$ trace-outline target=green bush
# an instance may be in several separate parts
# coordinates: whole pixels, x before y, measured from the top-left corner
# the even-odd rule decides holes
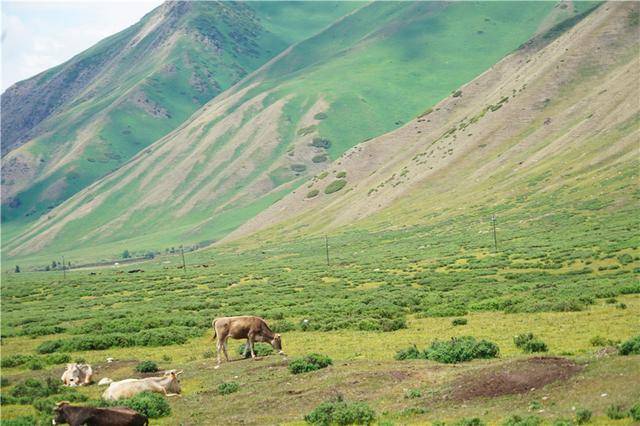
[[[308,198],[312,198],[317,196],[319,194],[319,190],[318,189],[314,189],[308,192],[306,197]]]
[[[331,141],[325,138],[317,137],[313,137],[311,145],[318,148],[329,149],[331,145]]]
[[[322,426],[339,425],[339,426],[354,425],[368,425],[373,423],[376,418],[376,414],[374,410],[365,403],[361,402],[348,403],[340,397],[339,398],[329,401],[320,404],[310,413],[304,417],[305,421],[310,424]]]
[[[37,419],[32,416],[21,416],[11,419],[3,419],[1,423],[5,426],[32,426],[38,424]]]
[[[327,118],[327,114],[323,112],[322,112],[315,114],[313,118],[317,120],[323,120]]]
[[[306,171],[307,167],[306,165],[302,164],[292,164],[290,167],[293,172],[300,173]]]
[[[640,354],[640,335],[637,335],[624,342],[620,345],[619,350],[620,355],[635,355]]]
[[[295,324],[289,321],[285,320],[281,320],[281,321],[274,322],[271,326],[272,331],[276,333],[283,333],[295,330]]]
[[[221,395],[225,395],[233,393],[238,391],[239,389],[239,384],[235,382],[227,382],[225,383],[221,383],[218,387],[218,393]]]
[[[475,359],[483,359],[494,358],[498,356],[499,350],[498,346],[494,343],[484,340],[477,341],[474,337],[468,336],[453,338],[448,341],[434,341],[429,348],[425,349],[425,357],[431,360],[443,363],[456,363],[468,361]]]
[[[622,407],[618,405],[611,405],[607,408],[606,413],[607,417],[613,420],[615,420],[622,419],[626,417],[626,414]]]
[[[635,421],[640,421],[640,402],[638,402],[630,408],[629,412],[629,416]]]
[[[601,336],[594,336],[594,337],[590,339],[590,342],[591,346],[598,347],[612,346],[617,344],[616,342],[610,339],[607,339]]]
[[[45,357],[44,358],[44,362],[45,362],[50,365],[56,365],[68,363],[72,360],[69,354],[59,353],[55,353],[57,354],[52,354]]]
[[[330,365],[332,365],[332,360],[327,356],[315,353],[311,353],[301,358],[294,359],[290,362],[288,367],[291,373],[298,374],[317,370],[328,367]]]
[[[136,395],[131,398],[118,400],[119,401],[103,401],[103,405],[108,406],[123,406],[128,407],[149,418],[158,418],[170,415],[171,413],[171,407],[162,395],[150,392],[143,392]]]
[[[466,325],[468,322],[469,321],[465,318],[456,318],[452,320],[452,324],[453,326],[457,326]]]
[[[345,178],[347,175],[346,171],[342,171],[336,174],[336,178]]]
[[[583,408],[584,409],[579,409],[577,410],[575,415],[576,423],[579,425],[588,423],[591,421],[592,413],[590,410]]]
[[[0,362],[0,366],[3,368],[9,368],[14,367],[25,364],[29,361],[34,358],[32,355],[14,354],[16,355],[3,356]]]
[[[159,371],[159,369],[157,365],[154,361],[146,360],[137,364],[135,368],[135,371],[141,373],[151,373]]]
[[[9,379],[5,377],[1,377],[0,380],[0,386],[3,387],[8,386],[10,383]]]
[[[533,333],[523,333],[525,334],[516,335],[514,338],[514,342],[517,347],[527,353],[545,352],[548,351],[548,347],[544,342],[533,335]]]
[[[347,181],[343,179],[338,179],[329,184],[324,190],[325,194],[329,194],[334,193],[342,189],[347,183]]]
[[[42,342],[41,344],[37,346],[36,350],[38,353],[45,354],[56,352],[62,345],[62,341],[60,340],[50,340],[48,341]]]
[[[264,343],[254,343],[254,351],[255,355],[260,357],[272,355],[274,352],[273,348],[270,344]],[[251,357],[250,351],[245,356],[246,343],[239,345],[238,350],[238,354],[247,358]]]
[[[418,389],[410,389],[405,392],[405,397],[409,399],[411,399],[420,398],[422,395],[421,391]]]
[[[328,159],[327,155],[321,154],[322,155],[317,155],[312,158],[312,162],[315,163],[322,163],[327,161]]]
[[[485,424],[480,418],[474,417],[476,418],[464,418],[455,422],[453,426],[484,426]]]
[[[426,358],[425,354],[418,349],[415,344],[411,347],[399,350],[394,357],[397,360],[418,359],[422,359]]]
[[[542,423],[542,419],[539,417],[531,415],[530,416],[522,417],[518,415],[513,415],[504,422],[503,421],[503,426],[538,426]]]
[[[45,364],[41,359],[37,358],[32,358],[34,359],[29,360],[26,365],[30,370],[40,370],[44,368]]]

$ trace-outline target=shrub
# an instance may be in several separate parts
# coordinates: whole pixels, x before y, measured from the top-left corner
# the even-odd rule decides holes
[[[545,352],[549,349],[544,342],[533,335],[533,333],[523,333],[525,334],[516,335],[514,338],[514,342],[517,347],[522,350],[526,353]]]
[[[616,344],[616,342],[612,340],[599,336],[594,336],[594,337],[590,339],[590,342],[591,346],[597,347],[612,346]]]
[[[335,180],[327,186],[324,190],[325,194],[329,194],[334,193],[342,189],[347,183],[348,182],[344,179],[337,179],[339,180]]]
[[[26,363],[34,357],[30,355],[15,354],[17,355],[11,355],[2,357],[0,364],[1,368],[9,368],[18,366]]]
[[[535,416],[530,416],[522,417],[518,415],[513,415],[503,423],[503,426],[539,426],[542,422],[542,418]]]
[[[418,389],[410,389],[405,392],[405,397],[411,399],[420,398],[422,395],[421,391]]]
[[[336,178],[345,178],[347,174],[346,171],[342,171],[336,174]]]
[[[131,398],[114,401],[104,402],[104,405],[109,406],[126,406],[150,418],[157,418],[167,416],[171,413],[171,407],[162,395],[150,392],[143,392],[136,395]]]
[[[460,97],[462,95],[462,91],[460,90],[455,90],[457,91],[453,92],[452,97]]]
[[[207,349],[204,353],[203,351],[203,358],[208,359],[213,358],[215,354],[214,353],[211,349]]]
[[[394,318],[390,319],[388,318],[384,318],[380,320],[380,329],[384,332],[389,332],[407,328],[406,322],[404,318]]]
[[[452,324],[453,326],[457,326],[466,325],[468,322],[466,318],[456,318],[452,320]]]
[[[326,149],[330,148],[331,144],[330,140],[326,139],[327,138],[314,137],[312,141],[311,145],[317,148],[321,148]]]
[[[36,350],[38,353],[45,354],[56,352],[62,345],[62,341],[60,340],[49,340],[51,341],[46,341],[37,346]]]
[[[573,421],[569,419],[557,419],[553,422],[553,426],[573,426]]]
[[[283,320],[282,321],[274,322],[271,326],[272,331],[276,333],[281,333],[288,332],[294,330],[295,330],[295,325],[289,321]]]
[[[45,362],[50,365],[57,365],[66,363],[70,362],[71,358],[68,354],[59,353],[57,354],[52,354],[45,357],[44,358],[44,362]]]
[[[298,374],[317,370],[328,367],[330,365],[332,365],[332,360],[327,356],[315,353],[313,353],[303,357],[292,360],[289,364],[289,368],[290,372],[294,374]]]
[[[218,387],[218,393],[221,395],[225,395],[233,393],[238,391],[239,389],[239,384],[235,382],[227,382],[225,383],[221,383]]]
[[[3,387],[8,386],[10,383],[9,379],[5,377],[1,377],[3,378],[0,378],[0,386]]]
[[[356,424],[359,425],[367,425],[371,424],[375,421],[376,417],[375,411],[365,403],[361,402],[347,403],[340,397],[334,400],[322,403],[316,407],[313,411],[303,418],[308,423],[315,425],[327,426],[332,425],[338,425],[343,426]]]
[[[135,371],[141,373],[150,373],[157,372],[159,369],[156,363],[152,361],[148,360],[146,360],[137,364],[135,368]]]
[[[319,194],[319,190],[318,189],[314,189],[308,192],[306,197],[308,198],[312,198],[318,195]]]
[[[327,161],[328,159],[327,155],[321,154],[313,157],[312,160],[313,163],[322,163]]]
[[[411,347],[399,350],[394,357],[397,360],[418,359],[425,358],[424,353],[419,350],[415,345],[411,346]]]
[[[2,423],[5,426],[32,426],[38,424],[37,419],[32,416],[21,416],[11,419],[3,419]]]
[[[576,422],[578,425],[585,424],[591,421],[592,413],[590,410],[586,409],[582,408],[584,409],[578,409],[575,414]]]
[[[474,417],[476,418],[464,418],[454,423],[454,426],[484,426],[485,424],[480,418]]]
[[[303,172],[307,169],[306,165],[302,164],[292,164],[290,167],[292,171],[299,173]]]
[[[495,343],[484,340],[477,341],[474,337],[467,336],[457,338],[453,338],[448,341],[434,341],[429,348],[425,349],[425,355],[428,359],[443,363],[456,363],[468,361],[475,359],[485,359],[497,357],[499,349]]]
[[[273,354],[274,351],[271,345],[266,343],[254,343],[254,352],[256,356],[267,356]],[[250,351],[245,355],[246,343],[239,345],[238,350],[238,354],[247,358],[251,357]]]
[[[608,418],[615,420],[622,419],[626,417],[626,414],[620,405],[610,405],[606,410],[606,414]]]
[[[323,112],[322,112],[315,114],[313,118],[317,120],[323,120],[327,118],[327,114]]]
[[[620,355],[629,355],[636,354],[634,355],[640,354],[640,335],[637,335],[624,342],[620,345],[619,350]]]
[[[37,358],[32,358],[34,359],[29,360],[26,365],[30,370],[39,370],[43,369],[45,365],[43,361],[42,360]]]
[[[630,408],[629,412],[629,416],[635,421],[640,421],[640,402],[639,402]]]

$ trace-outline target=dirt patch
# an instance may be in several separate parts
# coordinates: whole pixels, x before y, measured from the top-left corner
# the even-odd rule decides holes
[[[553,382],[566,380],[581,371],[583,367],[566,358],[554,357],[536,357],[528,359],[512,362],[505,365],[492,366],[464,376],[454,381],[448,398],[456,400],[464,400],[482,397],[495,397],[505,395],[525,393],[542,387]]]

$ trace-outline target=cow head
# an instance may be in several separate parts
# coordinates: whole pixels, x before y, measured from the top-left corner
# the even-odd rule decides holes
[[[81,385],[81,370],[78,364],[74,363],[70,363],[72,364],[67,364],[67,368],[66,375],[67,385],[73,387]]]
[[[64,414],[63,409],[65,406],[69,405],[69,402],[65,401],[61,401],[56,404],[56,406],[53,411],[54,411],[54,417],[52,420],[52,424],[54,425],[59,424],[63,424],[67,423],[67,421]]]
[[[282,347],[281,335],[277,333],[276,333],[270,343],[273,348],[279,351],[279,354],[283,354]]]
[[[183,370],[178,371],[174,370],[172,370],[165,372],[165,377],[171,377],[171,380],[168,385],[166,389],[168,392],[172,393],[181,394],[181,389],[179,377],[183,372]]]

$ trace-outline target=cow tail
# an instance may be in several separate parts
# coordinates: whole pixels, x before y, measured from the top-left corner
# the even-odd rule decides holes
[[[213,330],[213,339],[215,340],[217,336],[217,334],[215,324],[217,320],[214,320],[212,324]]]

